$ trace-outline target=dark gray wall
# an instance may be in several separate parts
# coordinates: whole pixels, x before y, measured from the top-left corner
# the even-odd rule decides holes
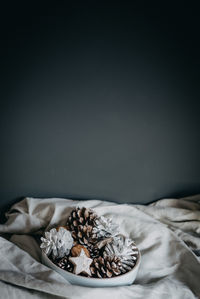
[[[74,5],[56,1],[48,4],[32,2],[21,5],[17,3],[2,8],[1,29],[1,52],[2,88],[0,121],[1,125],[0,171],[0,205],[4,207],[24,196],[50,197],[97,198],[121,202],[144,203],[166,196],[178,196],[200,192],[200,164],[199,155],[200,149],[199,90],[198,86],[199,66],[199,22],[195,7],[184,8],[151,6],[121,5],[117,1],[94,6],[92,1]]]

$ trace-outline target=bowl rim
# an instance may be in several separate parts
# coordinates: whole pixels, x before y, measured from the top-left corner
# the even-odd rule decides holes
[[[109,280],[109,281],[118,279],[123,276],[124,277],[128,276],[138,268],[140,264],[141,260],[141,255],[140,251],[136,245],[137,251],[138,249],[138,254],[137,258],[136,263],[132,269],[125,273],[114,277],[109,278],[105,278],[87,277],[83,276],[72,273],[59,267],[54,263],[52,261],[45,253],[42,249],[42,255],[46,258],[47,258],[50,263],[51,264],[55,267],[59,269],[62,272],[66,273],[71,276],[74,277],[85,280],[89,280],[89,281],[93,280],[98,281],[102,281],[102,278],[105,281]]]

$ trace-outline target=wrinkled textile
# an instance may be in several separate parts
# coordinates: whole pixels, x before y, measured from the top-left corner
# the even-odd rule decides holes
[[[103,298],[124,299],[122,298],[177,299],[200,298],[200,263],[199,259],[200,253],[200,195],[181,199],[163,199],[146,206],[142,205],[120,204],[97,200],[79,201],[57,198],[49,198],[43,199],[26,197],[20,202],[14,205],[6,215],[8,221],[0,226],[0,298],[73,298],[78,299]],[[56,272],[41,263],[41,251],[39,245],[39,240],[44,230],[49,229],[57,225],[64,225],[69,214],[74,206],[82,206],[91,207],[100,215],[111,217],[118,223],[123,234],[134,239],[142,255],[140,268],[136,280],[133,285],[113,288],[91,288],[72,285]]]

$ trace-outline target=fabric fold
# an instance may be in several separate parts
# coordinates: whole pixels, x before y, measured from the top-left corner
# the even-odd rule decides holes
[[[200,248],[200,195],[181,199],[163,199],[148,205],[118,204],[106,201],[92,200],[81,201],[61,198],[35,198],[27,197],[14,205],[6,214],[7,219],[6,223],[0,225],[0,278],[1,294],[7,294],[7,298],[15,298],[15,294],[20,294],[20,298],[95,298],[139,298],[162,299],[166,298],[183,299],[196,298],[200,297],[200,286],[199,282],[200,272],[200,265],[198,255]],[[41,251],[39,245],[40,237],[45,230],[58,225],[64,225],[71,211],[76,206],[84,206],[92,208],[100,215],[112,217],[119,224],[121,232],[135,241],[142,254],[140,267],[137,278],[133,285],[115,288],[91,288],[72,285],[56,272],[41,264]]]

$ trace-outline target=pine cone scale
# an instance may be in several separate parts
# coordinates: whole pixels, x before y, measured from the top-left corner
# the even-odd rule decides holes
[[[111,278],[112,276],[112,272],[108,270],[107,270],[106,274],[108,278]]]

